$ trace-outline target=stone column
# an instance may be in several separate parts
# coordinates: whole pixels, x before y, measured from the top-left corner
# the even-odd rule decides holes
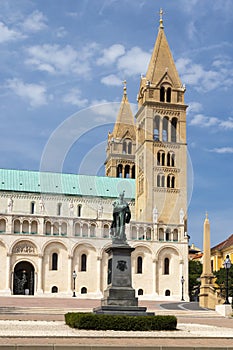
[[[43,268],[43,257],[40,253],[40,255],[38,255],[38,268],[37,279],[37,283],[36,294],[43,294],[42,284]]]
[[[152,263],[152,271],[153,275],[152,284],[153,282],[152,289],[152,295],[155,295],[156,293],[156,269],[157,259],[155,258],[153,258]]]
[[[73,257],[72,255],[68,255],[68,277],[67,284],[68,282],[67,292],[68,294],[72,294],[73,287],[72,284],[72,275],[73,271],[72,266]]]
[[[100,295],[101,294],[102,296],[101,289],[101,277],[102,279],[101,272],[101,264],[102,260],[101,256],[98,255],[97,258],[97,275],[96,277],[97,281],[96,290],[97,288],[96,293]]]
[[[7,253],[6,264],[6,288],[7,294],[9,291],[9,294],[14,294],[11,291],[11,287],[12,287],[13,290],[13,286],[11,286],[11,274],[10,265],[11,254],[9,253]]]

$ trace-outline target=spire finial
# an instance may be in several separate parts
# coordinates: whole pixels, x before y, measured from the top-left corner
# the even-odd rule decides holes
[[[206,219],[208,219],[208,212],[206,210]]]
[[[127,93],[127,81],[125,80],[122,82],[124,86],[124,94],[126,97]]]
[[[163,18],[164,12],[162,8],[160,8],[160,13],[159,11],[160,17],[160,28],[164,29],[162,28],[164,28],[163,23]]]

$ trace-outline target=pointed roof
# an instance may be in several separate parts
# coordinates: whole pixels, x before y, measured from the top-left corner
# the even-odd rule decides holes
[[[172,54],[170,50],[169,46],[164,30],[163,21],[160,16],[160,23],[158,35],[156,40],[151,58],[146,75],[146,80],[150,81],[151,84],[157,85],[166,74],[172,84],[175,88],[179,88],[183,86],[176,68]],[[160,15],[161,17],[161,10]]]
[[[225,240],[215,246],[211,248],[212,251],[216,250],[220,251],[229,247],[233,246],[233,234],[231,235]]]
[[[113,137],[122,139],[122,138],[127,136],[127,135],[134,139],[136,139],[135,127],[134,118],[127,95],[126,83],[124,80],[124,91],[120,107],[114,127],[112,134]]]

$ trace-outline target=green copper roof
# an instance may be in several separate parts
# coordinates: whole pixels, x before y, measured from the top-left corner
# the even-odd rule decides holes
[[[118,197],[120,192],[125,191],[125,197],[130,199],[135,198],[135,180],[133,179],[116,178],[110,177],[104,177],[84,175],[66,174],[62,173],[42,172],[7,169],[0,169],[0,190],[5,191],[27,192],[40,193],[45,193],[69,195],[105,197],[114,198]]]

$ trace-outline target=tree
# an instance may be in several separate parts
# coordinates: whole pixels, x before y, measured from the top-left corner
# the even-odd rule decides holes
[[[189,293],[190,301],[196,301],[198,298],[199,291],[200,285],[200,277],[202,273],[202,265],[199,261],[191,260],[189,262]]]
[[[226,276],[226,269],[224,268],[220,268],[220,270],[214,272],[214,274],[216,277],[215,283],[219,286],[220,290],[220,293],[225,297]],[[233,265],[232,265],[228,272],[228,282],[229,292],[229,296],[233,297]]]

